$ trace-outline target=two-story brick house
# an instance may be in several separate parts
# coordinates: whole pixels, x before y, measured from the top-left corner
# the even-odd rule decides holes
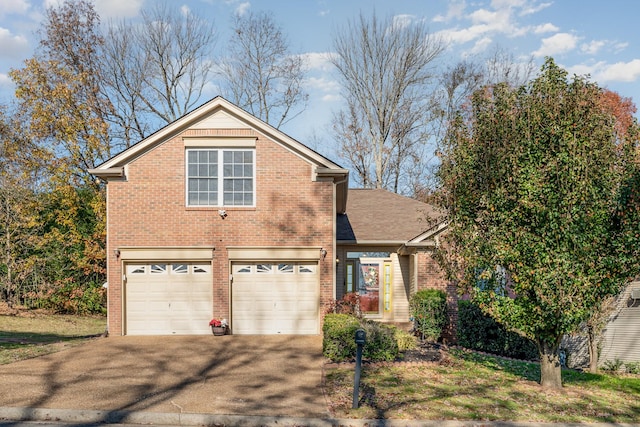
[[[227,318],[233,334],[319,334],[325,305],[349,291],[361,291],[368,315],[383,321],[408,322],[408,297],[419,288],[433,286],[448,289],[429,255],[442,228],[425,221],[435,213],[428,205],[380,190],[355,190],[350,214],[347,170],[218,96],[89,172],[107,181],[108,326],[112,335],[208,334],[211,317]],[[388,223],[382,224],[384,214],[390,216]],[[452,302],[456,295],[449,289]]]

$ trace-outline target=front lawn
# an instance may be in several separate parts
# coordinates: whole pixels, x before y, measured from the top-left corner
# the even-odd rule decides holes
[[[392,364],[364,365],[361,380],[359,409],[351,409],[353,393],[353,366],[343,365],[326,370],[325,387],[332,415],[338,418],[372,418],[448,420],[500,420],[546,422],[595,422],[640,423],[640,376],[596,375],[571,371],[563,371],[564,390],[560,391],[543,390],[538,384],[539,364],[510,360],[452,349],[440,362],[413,364]]]
[[[104,317],[94,316],[54,315],[31,312],[23,312],[18,315],[0,315],[0,364],[5,364],[58,351],[79,344],[104,333],[106,328],[106,321]]]

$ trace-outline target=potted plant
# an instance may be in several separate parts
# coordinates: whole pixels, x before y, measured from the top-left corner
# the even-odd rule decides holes
[[[226,319],[222,319],[214,318],[209,322],[210,327],[211,325],[212,333],[216,336],[220,336],[225,335],[227,330],[228,324]]]

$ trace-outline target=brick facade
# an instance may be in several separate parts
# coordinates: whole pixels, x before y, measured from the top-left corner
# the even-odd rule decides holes
[[[126,179],[110,179],[108,185],[108,240],[107,245],[109,296],[109,332],[118,336],[124,332],[123,325],[122,263],[114,254],[114,250],[121,247],[215,247],[213,258],[213,312],[216,317],[230,317],[230,299],[228,246],[292,246],[321,247],[327,250],[326,258],[319,261],[320,277],[320,307],[333,298],[334,274],[334,183],[312,181],[312,165],[281,145],[249,129],[189,130],[158,145],[126,165]],[[183,137],[208,137],[241,136],[257,138],[255,146],[255,185],[256,207],[226,207],[227,217],[223,219],[218,214],[218,208],[186,207],[185,147]]]

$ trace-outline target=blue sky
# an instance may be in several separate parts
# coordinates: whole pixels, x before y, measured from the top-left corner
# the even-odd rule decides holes
[[[424,20],[432,33],[441,36],[449,44],[439,63],[444,67],[465,58],[479,59],[489,55],[498,46],[511,53],[517,61],[527,61],[532,55],[538,67],[546,56],[553,56],[557,63],[571,73],[588,74],[601,85],[633,99],[637,104],[640,100],[640,38],[638,28],[640,2],[625,0],[397,0],[390,1],[375,0],[174,0],[168,2],[213,21],[219,30],[218,51],[225,44],[232,15],[248,11],[271,11],[289,38],[293,53],[307,55],[310,67],[306,87],[311,97],[306,112],[282,128],[286,133],[330,157],[335,157],[332,147],[322,136],[330,122],[331,112],[340,108],[340,88],[326,58],[331,49],[332,32],[363,11],[367,15],[374,9],[379,16],[394,16],[405,21]],[[37,43],[35,33],[41,25],[44,8],[59,0],[0,0],[0,102],[6,102],[12,97],[12,86],[6,74],[12,68],[21,68],[23,60],[31,56]],[[157,0],[95,0],[96,8],[103,20],[137,17],[140,10]],[[218,94],[213,83],[206,94],[207,99]]]

